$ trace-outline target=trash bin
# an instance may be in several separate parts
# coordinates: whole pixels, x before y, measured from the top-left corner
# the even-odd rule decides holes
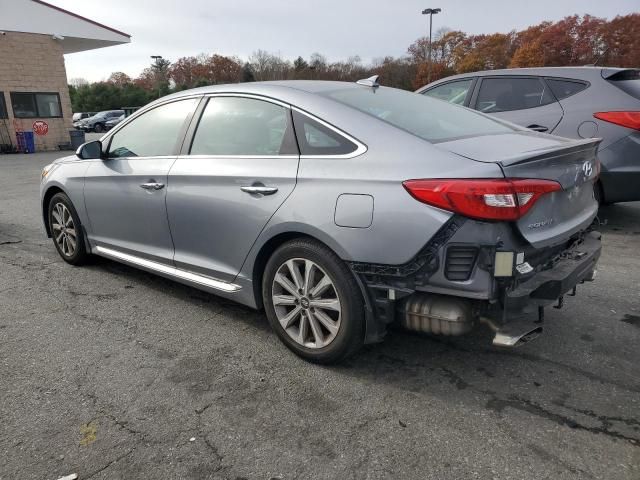
[[[71,146],[73,150],[77,150],[81,145],[85,143],[85,132],[82,130],[75,130],[75,129],[69,131],[71,143]]]
[[[22,153],[35,153],[35,146],[34,135],[32,131],[23,131],[21,132],[17,132],[16,135],[18,150]]]

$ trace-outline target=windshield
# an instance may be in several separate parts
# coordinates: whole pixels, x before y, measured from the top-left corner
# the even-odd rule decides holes
[[[322,95],[375,117],[430,142],[439,142],[464,137],[513,132],[515,129],[495,120],[462,107],[426,96],[392,88],[379,87],[375,89],[371,88],[350,88],[321,92]]]

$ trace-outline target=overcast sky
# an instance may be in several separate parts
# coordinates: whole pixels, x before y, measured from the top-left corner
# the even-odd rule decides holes
[[[527,1],[517,0],[327,0],[322,1],[288,0],[161,0],[145,1],[123,0],[47,0],[51,3],[132,35],[131,44],[66,55],[68,78],[82,77],[92,81],[106,79],[112,71],[122,71],[134,77],[150,63],[149,55],[161,55],[170,60],[205,52],[239,56],[244,60],[255,50],[262,49],[293,59],[300,55],[307,59],[313,52],[323,53],[331,62],[359,54],[365,63],[376,57],[404,55],[408,46],[418,37],[427,34],[428,18],[419,13],[426,7],[442,7],[442,13],[434,17],[434,32],[443,27],[475,34],[501,32],[524,28],[545,20],[556,20],[575,13],[610,18],[640,10],[638,0],[545,0]]]

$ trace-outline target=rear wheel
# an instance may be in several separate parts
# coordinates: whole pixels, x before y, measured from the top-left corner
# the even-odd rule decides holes
[[[336,363],[356,351],[363,344],[364,322],[364,312],[361,294],[352,274],[342,260],[325,246],[306,238],[286,243],[276,250],[266,265],[262,284],[263,299],[267,316],[272,327],[288,348],[305,359],[320,363]]]
[[[68,263],[75,265],[80,265],[85,263],[88,255],[82,233],[82,229],[79,218],[71,201],[67,195],[63,193],[58,193],[51,198],[49,203],[48,212],[49,226],[54,244],[60,256]]]

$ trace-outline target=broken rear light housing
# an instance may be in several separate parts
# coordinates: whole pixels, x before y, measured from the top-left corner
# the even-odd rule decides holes
[[[537,179],[502,178],[504,179],[436,179],[408,180],[403,183],[404,188],[418,201],[471,218],[482,220],[492,220],[515,221],[524,216],[533,206],[540,197],[548,193],[561,190],[561,186],[557,181]]]

